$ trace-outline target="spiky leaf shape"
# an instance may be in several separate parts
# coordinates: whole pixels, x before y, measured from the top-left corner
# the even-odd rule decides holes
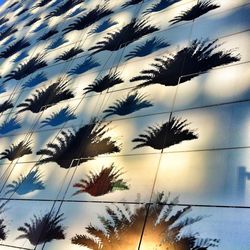
[[[38,41],[42,41],[46,40],[51,37],[58,33],[59,32],[55,29],[51,29],[51,30],[47,32],[40,37],[39,36]]]
[[[96,22],[100,20],[104,17],[109,15],[113,13],[113,11],[107,8],[105,4],[104,6],[97,5],[95,8],[86,14],[80,17],[79,17],[71,24],[66,28],[64,29],[65,33],[67,33],[76,30],[81,30],[86,28],[90,26]]]
[[[117,72],[109,72],[108,74],[102,77],[95,80],[94,83],[89,85],[88,87],[84,88],[85,94],[91,92],[95,92],[99,93],[109,88],[114,87],[112,86],[125,82],[119,77],[119,73]]]
[[[28,9],[29,8],[24,8],[24,9],[17,13],[16,16],[19,16],[26,12]]]
[[[14,36],[12,36],[8,38],[3,44],[4,46],[8,45],[15,40],[16,40],[16,37]]]
[[[66,17],[71,18],[76,16],[87,9],[83,8],[79,7],[79,8],[75,10]]]
[[[27,51],[25,51],[21,52],[14,60],[13,58],[13,62],[17,63],[21,61],[29,55]]]
[[[109,116],[115,115],[124,116],[132,113],[144,108],[147,108],[153,106],[153,105],[150,101],[146,100],[144,95],[139,94],[138,92],[133,92],[135,93],[128,94],[126,98],[115,101],[115,103],[107,108],[107,109],[103,111],[103,113],[107,113],[105,116],[105,118]]]
[[[9,9],[13,7],[19,3],[18,1],[16,2],[15,2],[8,7],[7,9]]]
[[[28,79],[30,80],[27,80],[23,85],[22,83],[22,88],[30,88],[34,87],[43,82],[47,81],[48,79],[44,72],[40,72],[42,73],[39,73],[35,76]]]
[[[94,50],[93,54],[102,51],[106,50],[111,51],[115,51],[126,46],[131,43],[139,39],[144,36],[159,30],[157,27],[146,24],[149,22],[145,19],[146,20],[137,20],[133,17],[132,21],[121,29],[117,31],[112,33],[108,33],[108,34],[104,39],[104,40],[97,42],[97,44],[89,49],[89,51]]]
[[[23,233],[21,235],[16,238],[18,239],[28,239],[33,246],[45,243],[50,242],[53,240],[58,240],[65,239],[64,227],[60,224],[64,220],[63,218],[63,214],[59,215],[51,212],[52,213],[47,213],[43,216],[38,216],[34,215],[34,218],[30,220],[32,221],[29,223],[24,223],[24,226],[22,226],[17,229]]]
[[[199,2],[187,11],[183,11],[182,13],[171,20],[169,22],[173,23],[172,24],[172,25],[183,21],[190,21],[195,19],[205,14],[210,11],[220,7],[220,5],[214,4],[213,4],[211,0],[205,0],[207,1],[203,1]]]
[[[57,137],[58,143],[47,143],[47,149],[43,149],[37,152],[38,155],[44,155],[48,158],[41,159],[37,164],[42,164],[50,162],[56,162],[60,167],[65,168],[75,167],[79,164],[95,158],[97,156],[103,154],[109,154],[115,152],[119,152],[120,150],[119,146],[116,145],[116,142],[109,137],[105,136],[108,130],[107,129],[108,124],[103,124],[99,121],[94,120],[80,128],[77,132],[66,131],[62,131],[60,136]],[[72,161],[79,158],[79,161]]]
[[[43,29],[49,25],[46,23],[41,23],[38,27],[33,30],[33,33],[35,33]]]
[[[9,149],[7,149],[3,152],[0,155],[2,155],[2,157],[0,159],[8,159],[9,161],[13,161],[18,158],[20,158],[25,155],[30,154],[32,154],[31,146],[30,148],[31,143],[30,141],[26,142],[24,141],[22,141],[17,144],[11,144]]]
[[[75,68],[71,69],[68,73],[69,76],[77,74],[82,74],[96,67],[100,66],[100,63],[96,61],[93,57],[90,56],[86,58],[82,63],[78,64],[77,65]]]
[[[9,21],[9,19],[5,17],[1,17],[3,18],[0,18],[0,25],[1,25],[5,23],[8,21]]]
[[[20,121],[17,117],[14,117],[9,120],[5,120],[0,126],[0,134],[6,134],[14,130],[21,128]]]
[[[127,2],[122,5],[122,8],[125,8],[132,5],[135,5],[144,1],[145,0],[127,0]]]
[[[37,7],[42,7],[50,3],[52,0],[40,0],[36,5],[35,4],[33,8],[32,6],[32,9],[39,8]]]
[[[66,121],[73,120],[77,118],[74,114],[72,110],[68,106],[62,109],[58,112],[53,112],[51,116],[48,117],[44,120],[40,122],[44,125],[42,125],[41,128],[47,126],[57,126],[66,122]]]
[[[155,58],[156,63],[151,64],[155,69],[141,71],[141,75],[135,77],[130,80],[131,82],[138,81],[144,81],[136,87],[138,88],[143,87],[153,84],[161,84],[165,86],[175,86],[181,83],[188,81],[197,76],[215,67],[228,64],[239,61],[240,59],[239,55],[233,55],[231,50],[224,51],[217,49],[222,45],[217,43],[218,40],[206,41],[208,40],[194,40],[191,45],[180,50],[174,55],[164,58]],[[185,62],[185,65],[182,63]]]
[[[161,11],[178,2],[182,0],[160,0],[158,3],[154,4],[143,12],[143,14],[148,14]]]
[[[82,50],[78,45],[78,47],[74,47],[64,52],[54,60],[57,62],[61,60],[65,61],[77,55],[78,54],[83,52],[83,48]]]
[[[47,47],[47,51],[48,50],[54,49],[59,47],[65,43],[66,43],[69,41],[67,40],[63,37],[60,37],[54,41],[50,42],[52,43]]]
[[[16,106],[21,108],[18,112],[18,113],[23,112],[27,110],[29,110],[34,113],[37,113],[48,108],[53,105],[61,101],[69,99],[74,97],[73,93],[68,88],[68,82],[70,82],[66,79],[59,78],[56,82],[45,88],[36,90],[34,94],[29,98],[26,99],[24,103],[18,104],[20,105]]]
[[[142,44],[138,46],[137,46],[130,52],[125,56],[127,59],[128,60],[137,57],[143,57],[148,55],[156,51],[169,46],[170,44],[167,42],[165,42],[161,39],[154,37],[152,38],[147,40]]]
[[[76,195],[82,193],[88,193],[92,196],[101,196],[111,192],[113,192],[117,190],[128,190],[129,188],[126,182],[121,178],[120,178],[123,173],[119,170],[115,169],[115,167],[113,163],[110,167],[104,168],[98,173],[95,173],[91,171],[90,172],[86,179],[82,179],[77,183],[76,183],[72,186],[78,189],[73,195]]]
[[[54,10],[48,14],[45,18],[47,19],[55,16],[59,16],[64,14],[77,5],[83,2],[83,0],[67,0],[66,2],[59,6]]]
[[[39,172],[38,169],[35,169],[28,173],[26,176],[20,175],[17,180],[12,181],[12,183],[7,185],[6,188],[8,189],[6,193],[4,194],[14,193],[14,192],[18,194],[19,195],[24,195],[28,193],[32,192],[36,190],[43,190],[45,189],[44,182],[41,180],[42,176]]]
[[[100,33],[104,31],[117,24],[119,23],[111,20],[112,19],[108,19],[104,21],[99,25],[98,25],[90,31],[90,34],[96,33]]]
[[[4,223],[4,219],[0,219],[0,240],[5,240],[7,235],[5,221]],[[1,204],[0,207],[0,214],[2,215],[4,211],[3,204]]]
[[[5,82],[12,79],[19,80],[33,73],[39,69],[47,66],[47,63],[43,60],[44,56],[39,54],[37,54],[37,55],[25,62],[18,65],[16,69],[12,70],[9,74],[5,76],[6,80],[3,82]]]
[[[0,113],[4,112],[5,111],[14,107],[11,101],[9,100],[7,100],[1,104],[0,105]]]
[[[35,17],[35,18],[31,20],[25,25],[26,27],[29,26],[33,25],[35,23],[40,20],[40,17]]]
[[[128,250],[135,249],[138,245],[138,241],[141,236],[143,225],[145,221],[145,215],[147,214],[147,221],[143,236],[142,246],[149,247],[146,249],[173,250],[191,250],[189,249],[206,250],[218,246],[219,240],[209,238],[203,239],[199,237],[199,233],[190,233],[185,236],[182,232],[190,226],[204,219],[204,216],[200,216],[192,217],[187,215],[191,210],[191,206],[174,209],[174,205],[178,202],[178,198],[168,201],[170,198],[169,194],[166,199],[163,192],[157,195],[156,200],[150,207],[146,204],[136,206],[133,211],[127,204],[112,207],[108,206],[106,208],[106,216],[98,216],[102,228],[91,224],[86,227],[88,235],[82,235],[76,234],[71,240],[72,244],[74,244],[96,250],[117,249]],[[170,205],[164,205],[161,203],[168,204]]]
[[[0,33],[0,41],[1,41],[12,34],[16,32],[17,30],[18,29],[14,28],[14,26],[11,26],[5,30],[4,31]]]
[[[137,149],[139,148],[148,146],[159,150],[181,143],[183,141],[197,139],[198,135],[194,133],[194,131],[187,128],[189,124],[188,125],[187,120],[182,120],[175,117],[172,117],[168,122],[164,123],[161,125],[152,126],[148,127],[148,129],[145,134],[140,134],[138,138],[133,139],[132,142],[137,142],[138,144],[132,149]]]

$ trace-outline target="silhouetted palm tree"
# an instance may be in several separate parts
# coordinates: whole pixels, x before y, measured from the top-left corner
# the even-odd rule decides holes
[[[56,63],[57,62],[61,60],[65,61],[77,55],[78,54],[83,52],[83,48],[82,50],[78,45],[78,47],[74,47],[64,52],[55,59]]]

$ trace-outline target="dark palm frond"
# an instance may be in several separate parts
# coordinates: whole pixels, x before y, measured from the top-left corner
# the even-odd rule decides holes
[[[40,37],[39,36],[38,41],[42,41],[46,40],[51,37],[58,33],[59,32],[55,29],[51,29],[51,30],[45,33]]]
[[[194,131],[187,128],[189,124],[188,125],[187,120],[182,120],[175,117],[172,117],[168,122],[164,123],[161,125],[152,126],[148,127],[148,129],[145,134],[140,134],[138,138],[133,139],[132,142],[140,143],[133,148],[134,149],[135,149],[148,146],[160,150],[180,143],[183,141],[197,139],[198,135],[194,133]]]
[[[90,123],[83,126],[77,131],[71,132],[70,130],[61,132],[61,135],[57,136],[58,143],[48,143],[46,149],[43,149],[37,152],[38,155],[44,155],[48,158],[41,159],[37,164],[42,164],[50,162],[56,162],[60,167],[65,168],[75,167],[79,164],[95,158],[97,156],[103,154],[108,154],[116,152],[120,152],[120,147],[116,145],[116,141],[112,140],[112,138],[108,136],[105,136],[108,130],[107,128],[108,124],[102,124],[101,122],[94,119]],[[80,160],[73,161],[78,158]]]
[[[48,4],[52,1],[54,0],[41,0],[31,8],[34,9],[40,7],[42,7]]]
[[[18,158],[20,158],[25,155],[30,154],[32,154],[32,151],[30,145],[31,145],[31,141],[25,142],[26,141],[22,141],[17,144],[14,144],[10,145],[10,148],[5,150],[5,151],[1,153],[2,157],[0,159],[8,159],[9,161],[13,161]]]
[[[90,48],[89,51],[94,50],[93,54],[102,51],[106,50],[111,51],[115,51],[126,46],[131,43],[139,39],[144,36],[159,30],[157,27],[149,25],[147,20],[136,20],[134,17],[131,22],[119,30],[115,32],[112,33],[108,33],[104,40],[97,42],[96,45]]]
[[[59,16],[64,14],[77,5],[84,2],[84,0],[67,0],[66,2],[59,6],[54,10],[48,14],[45,18],[47,19],[55,16]]]
[[[61,225],[61,223],[64,219],[63,218],[63,214],[56,214],[51,212],[39,217],[39,216],[34,215],[34,218],[30,220],[32,221],[29,223],[24,223],[24,226],[19,227],[17,230],[22,232],[22,234],[16,238],[19,239],[28,239],[33,246],[45,243],[50,242],[53,240],[58,240],[65,239],[65,231],[64,233],[65,228]]]
[[[132,5],[135,5],[144,1],[145,0],[127,0],[127,2],[122,5],[122,8],[125,8]]]
[[[28,56],[29,56],[28,52],[26,51],[22,51],[14,60],[13,58],[13,62],[17,63],[21,61]]]
[[[89,85],[88,87],[84,88],[85,94],[91,92],[95,92],[99,93],[109,88],[114,87],[112,86],[125,82],[118,76],[121,75],[117,72],[109,72],[108,74],[102,77],[95,80],[94,83]]]
[[[9,21],[9,19],[5,17],[1,17],[3,18],[0,18],[0,25],[1,25]]]
[[[71,18],[76,16],[87,9],[83,8],[79,7],[79,8],[75,10],[66,17]]]
[[[22,88],[24,89],[25,88],[31,88],[36,86],[43,82],[47,81],[48,79],[45,73],[44,72],[40,72],[42,73],[39,73],[35,76],[28,79],[26,82],[22,84]]]
[[[0,105],[0,113],[1,113],[5,111],[14,107],[11,101],[12,100],[7,100],[1,104]]]
[[[11,35],[17,31],[17,29],[13,26],[15,25],[11,26],[2,32],[0,34],[0,41],[1,41]]]
[[[60,37],[54,41],[53,40],[47,48],[47,50],[51,50],[59,47],[64,44],[68,42],[69,41],[64,38],[64,37]]]
[[[218,40],[207,41],[209,40],[194,40],[191,45],[180,50],[174,55],[171,55],[167,57],[159,58],[154,59],[157,63],[151,64],[155,69],[141,71],[141,75],[135,77],[130,80],[131,82],[138,81],[144,81],[140,84],[136,88],[144,87],[153,84],[161,84],[165,86],[175,86],[181,83],[188,81],[211,69],[215,67],[224,65],[239,61],[241,56],[237,55],[234,55],[232,50],[217,50],[222,45],[217,43]],[[182,63],[185,62],[185,65]]]
[[[38,27],[33,30],[33,33],[35,33],[43,29],[49,25],[46,23],[41,23]]]
[[[205,14],[210,11],[220,7],[220,5],[215,4],[211,3],[214,1],[209,0],[206,0],[199,2],[191,8],[186,11],[183,11],[182,13],[171,20],[169,22],[173,23],[172,24],[172,25],[183,21],[190,21],[195,19]]]
[[[28,9],[29,8],[24,8],[24,9],[17,13],[16,16],[19,16],[26,12]]]
[[[56,6],[61,3],[62,0],[55,0],[50,6],[50,8],[54,8]]]
[[[206,250],[211,247],[217,247],[219,243],[218,239],[213,239],[209,238],[203,239],[199,237],[199,233],[194,233],[190,232],[189,235],[185,235],[181,232],[186,229],[186,227],[196,223],[203,219],[205,217],[200,216],[193,218],[187,215],[192,211],[190,206],[179,208],[177,207],[176,211],[173,211],[173,207],[178,201],[178,197],[169,202],[169,194],[166,199],[163,193],[159,193],[156,197],[156,201],[148,208],[148,204],[137,205],[133,211],[127,204],[112,207],[108,206],[106,208],[106,216],[98,216],[101,227],[95,226],[91,224],[86,227],[87,232],[89,236],[77,234],[71,240],[72,244],[83,246],[93,250],[122,249],[126,250],[136,247],[141,236],[141,232],[145,221],[145,215],[148,214],[146,227],[145,227],[142,246],[150,246],[150,249],[175,249],[188,250],[193,249]],[[186,223],[182,223],[184,217],[186,217]]]
[[[17,112],[20,113],[29,110],[34,113],[37,113],[50,107],[51,106],[56,104],[61,101],[66,100],[67,100],[74,97],[72,91],[68,89],[68,85],[69,81],[66,79],[59,78],[56,82],[45,88],[36,90],[34,94],[29,98],[25,99],[25,102],[18,105],[17,107],[18,107],[22,108]]]
[[[5,120],[0,126],[0,134],[6,134],[14,130],[21,128],[21,124],[19,119],[16,117],[14,117],[9,120]]]
[[[16,37],[14,36],[12,36],[8,38],[3,44],[4,46],[8,45],[15,40],[16,40]]]
[[[83,48],[82,50],[78,45],[78,47],[74,47],[64,52],[55,59],[56,63],[57,62],[61,60],[65,61],[83,52]]]
[[[71,69],[68,73],[69,76],[78,74],[82,74],[96,67],[100,66],[100,63],[96,61],[93,57],[89,56],[81,63],[76,65],[78,66],[74,67],[76,68]]]
[[[47,126],[57,126],[71,120],[77,119],[77,118],[74,114],[72,110],[68,106],[62,109],[58,112],[53,112],[52,115],[46,118],[44,118],[46,119],[40,122],[44,125],[42,125],[41,128]]]
[[[44,190],[45,188],[44,183],[41,178],[42,178],[42,174],[39,173],[38,169],[35,169],[28,173],[26,176],[20,175],[17,180],[13,181],[12,182],[12,183],[7,185],[6,188],[8,189],[6,193],[4,194],[14,193],[14,192],[18,194],[19,195],[23,195],[27,194],[36,190]]]
[[[5,76],[6,80],[3,82],[5,82],[12,79],[19,80],[33,73],[39,69],[47,66],[47,63],[43,60],[44,56],[44,55],[37,54],[37,55],[25,62],[18,65],[16,69],[12,70],[9,74]]]
[[[138,46],[137,46],[124,57],[128,58],[126,59],[129,60],[136,57],[143,57],[148,55],[156,51],[169,46],[170,45],[169,43],[164,41],[161,39],[154,37],[152,38],[147,40],[142,44]]]
[[[5,223],[4,219],[0,219],[0,240],[5,240],[7,236],[7,234],[6,227],[7,227]],[[3,204],[1,204],[0,211],[0,215],[2,215],[4,211]]]
[[[138,93],[139,92],[136,92],[128,94],[126,98],[115,101],[113,105],[110,106],[105,110],[102,112],[107,114],[105,116],[104,118],[114,115],[124,116],[130,114],[139,110],[153,106],[153,104],[149,101],[144,98],[147,98],[143,95]]]
[[[77,18],[75,21],[66,28],[64,29],[65,33],[67,33],[76,30],[81,30],[86,28],[90,26],[96,22],[109,15],[113,13],[113,11],[107,8],[105,4],[104,6],[97,5],[95,8],[82,16]]]
[[[34,18],[28,22],[25,26],[28,27],[26,26],[31,26],[32,25],[41,19],[40,17],[36,17]]]
[[[148,14],[161,11],[178,2],[182,0],[160,0],[158,3],[154,4],[143,12],[143,14]]]
[[[92,196],[101,196],[117,190],[128,190],[129,188],[127,184],[121,177],[122,173],[120,169],[116,170],[114,165],[113,163],[110,167],[104,168],[98,173],[95,173],[91,171],[90,172],[86,179],[82,179],[77,183],[76,183],[72,186],[78,189],[77,190],[73,195],[76,195],[82,193],[87,193],[91,195]]]
[[[15,2],[8,7],[7,9],[9,9],[13,7],[19,3],[19,1]]]
[[[117,24],[119,23],[115,21],[112,21],[110,18],[104,21],[100,24],[98,25],[90,31],[90,34],[96,33],[100,33],[104,31]]]

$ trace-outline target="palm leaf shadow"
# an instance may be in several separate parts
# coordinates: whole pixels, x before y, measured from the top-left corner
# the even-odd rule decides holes
[[[0,41],[4,40],[6,38],[16,32],[17,31],[16,27],[15,29],[13,24],[12,26],[11,26],[2,32],[0,34]]]
[[[25,26],[26,27],[31,26],[37,22],[38,21],[42,19],[40,17],[36,17],[34,18],[28,22]]]
[[[3,112],[14,107],[11,101],[12,100],[7,100],[1,104],[0,105],[0,113],[4,113]]]
[[[156,12],[162,11],[163,10],[180,1],[182,0],[160,0],[158,3],[154,4],[147,9],[142,13],[145,15],[150,14]]]
[[[37,4],[32,7],[32,9],[33,9],[45,6],[46,5],[53,1],[54,0],[40,0]]]
[[[43,29],[47,27],[49,25],[46,23],[41,23],[41,24],[31,32],[35,33],[38,32]]]
[[[159,30],[160,29],[156,27],[148,24],[148,22],[146,19],[142,20],[138,20],[134,18],[133,18],[130,23],[126,25],[122,28],[119,30],[112,33],[108,33],[104,38],[104,39],[96,43],[96,45],[90,48],[89,51],[93,50],[92,54],[98,53],[98,52],[107,50],[110,51],[114,51],[118,50],[139,39],[144,36],[152,33]]]
[[[9,21],[9,18],[5,17],[1,17],[0,20],[0,25],[2,25]]]
[[[8,45],[15,40],[16,40],[16,37],[14,36],[12,36],[8,38],[3,44],[4,46]]]
[[[133,149],[136,149],[148,146],[153,148],[156,149],[161,150],[182,142],[183,141],[197,139],[198,135],[194,133],[194,131],[187,128],[189,124],[188,125],[187,120],[182,120],[175,117],[172,117],[168,122],[161,124],[163,125],[150,126],[145,132],[145,134],[141,134],[136,138],[131,141],[139,144],[133,147]]]
[[[64,52],[55,59],[55,62],[62,61],[60,60],[64,61],[68,60],[73,57],[83,52],[83,49],[80,48],[80,46],[75,46],[77,47],[72,47],[72,48]]]
[[[60,167],[65,168],[74,167],[79,164],[95,158],[97,156],[103,154],[108,154],[120,151],[120,147],[116,145],[116,141],[112,140],[112,138],[108,136],[105,136],[108,131],[107,126],[109,124],[103,124],[95,119],[89,123],[80,128],[78,131],[62,131],[60,135],[57,138],[58,143],[48,143],[46,149],[42,149],[36,153],[39,155],[44,155],[48,158],[41,159],[37,164],[42,164],[50,162],[56,162]],[[78,158],[80,160],[73,161]]]
[[[54,28],[49,31],[45,33],[40,37],[39,36],[38,41],[44,41],[58,33],[58,31]]]
[[[121,6],[123,7],[121,8],[125,8],[132,5],[135,5],[141,2],[144,2],[144,0],[129,0]]]
[[[139,92],[135,92],[133,93],[129,93],[126,98],[116,100],[113,105],[112,105],[107,108],[102,112],[107,114],[103,117],[106,118],[113,115],[115,115],[124,116],[130,114],[139,110],[153,106],[153,105],[150,101],[146,100],[146,96],[138,93]]]
[[[56,104],[61,101],[66,100],[67,100],[74,97],[74,95],[70,89],[68,89],[68,85],[69,81],[66,79],[59,78],[56,82],[45,88],[39,89],[37,89],[33,95],[29,98],[25,99],[25,101],[17,106],[21,108],[18,112],[19,113],[29,110],[34,113],[37,113],[50,107]]]
[[[68,42],[69,41],[64,38],[64,37],[60,37],[54,41],[53,40],[47,48],[47,50],[51,50],[59,47],[64,44]]]
[[[14,117],[8,120],[5,120],[0,126],[0,134],[2,134],[3,135],[13,131],[14,130],[21,128],[20,118],[19,120],[17,117]]]
[[[15,63],[17,63],[21,61],[25,58],[29,56],[28,52],[27,51],[23,51],[12,61]]]
[[[151,64],[154,68],[150,70],[145,70],[141,71],[141,75],[134,77],[130,80],[131,82],[138,81],[144,81],[140,84],[135,88],[145,87],[153,84],[160,84],[166,86],[175,86],[181,83],[188,81],[213,68],[224,65],[239,61],[241,56],[233,54],[232,50],[223,51],[218,48],[222,45],[217,43],[218,40],[207,41],[209,40],[193,40],[191,45],[180,50],[174,55],[170,55],[165,58],[155,58],[156,63]],[[185,61],[185,65],[183,65],[183,61]]]
[[[100,33],[104,31],[117,24],[119,23],[115,21],[112,21],[110,18],[104,21],[100,24],[98,25],[90,31],[90,34],[96,33]]]
[[[29,8],[25,8],[23,9],[19,12],[15,15],[18,16],[19,16],[26,12],[28,9]]]
[[[0,218],[0,240],[6,240],[7,236],[7,232],[6,229],[7,227],[5,223],[4,219]],[[0,206],[0,214],[1,216],[4,212],[4,207],[3,209],[4,205],[2,203]]]
[[[66,17],[71,18],[76,16],[87,9],[83,8],[79,7],[79,8],[75,10]]]
[[[73,185],[74,188],[77,188],[77,191],[72,195],[76,195],[82,193],[87,193],[91,195],[92,196],[100,196],[119,190],[128,190],[129,188],[127,184],[121,177],[122,173],[120,169],[116,169],[114,163],[110,166],[102,169],[99,173],[95,173],[91,171],[90,172],[86,177],[85,179],[82,179],[78,182]]]
[[[43,82],[47,81],[48,79],[44,72],[42,72],[37,74],[33,77],[29,78],[26,82],[22,84],[22,88],[24,89],[25,88],[31,88],[36,86]]]
[[[28,239],[31,244],[35,246],[41,244],[45,243],[50,242],[53,240],[58,240],[65,239],[65,231],[64,233],[65,228],[61,225],[61,223],[64,219],[63,218],[63,214],[57,214],[50,212],[52,213],[46,213],[46,214],[42,216],[38,216],[34,215],[34,218],[30,220],[32,221],[29,223],[27,222],[22,226],[17,229],[19,231],[23,233],[16,238],[19,239]]]

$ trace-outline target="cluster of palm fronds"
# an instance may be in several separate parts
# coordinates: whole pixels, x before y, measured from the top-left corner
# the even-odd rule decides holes
[[[0,113],[1,113],[9,109],[13,108],[13,104],[12,104],[11,100],[7,100],[1,104],[0,105]]]
[[[35,246],[41,244],[45,243],[50,242],[55,239],[57,240],[64,239],[65,239],[64,227],[60,224],[64,220],[63,218],[63,214],[58,215],[52,212],[50,212],[40,217],[35,215],[34,216],[30,223],[24,223],[24,226],[22,226],[17,229],[23,233],[16,238],[19,239],[28,239],[31,244]]]
[[[11,26],[3,31],[3,32],[0,33],[0,41],[1,41],[11,35],[17,31],[17,29],[13,27],[15,26],[13,25]]]
[[[232,63],[240,60],[240,56],[233,54],[232,50],[228,50],[224,51],[218,48],[222,45],[217,43],[218,39],[210,41],[206,40],[194,40],[191,45],[179,50],[176,54],[161,58],[155,58],[156,63],[151,64],[154,68],[150,70],[145,70],[141,71],[141,75],[134,77],[130,80],[131,82],[138,81],[144,81],[140,84],[136,88],[144,87],[153,84],[161,84],[167,86],[175,86],[181,83],[188,81],[197,76],[215,67]]]
[[[48,79],[44,72],[42,72],[37,74],[33,77],[32,77],[26,81],[26,82],[22,84],[22,88],[30,88],[34,87],[43,82],[47,81]]]
[[[27,51],[22,51],[14,60],[13,58],[13,62],[17,63],[21,61],[29,55]]]
[[[68,89],[68,85],[69,81],[65,78],[64,79],[60,78],[56,81],[56,82],[45,88],[36,90],[34,94],[29,98],[25,99],[25,102],[18,105],[19,106],[16,106],[21,108],[18,112],[18,113],[23,112],[27,110],[29,110],[34,113],[37,113],[48,108],[53,105],[61,101],[69,99],[74,97],[74,95],[71,90]]]
[[[6,226],[4,219],[0,219],[0,240],[5,240],[7,235]],[[4,211],[3,208],[3,204],[1,204],[0,207],[0,215],[2,215]]]
[[[83,49],[79,46],[75,47],[74,47],[64,52],[55,59],[56,63],[57,62],[61,60],[65,61],[83,52]]]
[[[200,1],[195,5],[191,8],[186,11],[184,11],[179,15],[175,17],[171,20],[168,22],[172,22],[170,23],[175,24],[182,21],[190,21],[203,15],[210,11],[220,7],[220,5],[215,4],[211,3],[214,2],[210,0],[206,0],[204,1]]]
[[[179,202],[177,197],[170,201],[170,194],[165,198],[163,193],[159,193],[154,203],[149,205],[148,204],[138,205],[132,210],[128,205],[114,206],[114,208],[107,206],[106,209],[106,216],[99,216],[99,220],[102,226],[101,228],[90,223],[86,228],[88,234],[77,235],[72,238],[72,244],[74,244],[95,250],[116,249],[130,250],[131,249],[137,248],[146,216],[147,222],[144,230],[142,248],[151,246],[149,249],[178,249],[185,250],[196,249],[205,250],[211,247],[218,247],[219,239],[206,238],[204,239],[199,237],[199,233],[195,233],[191,232],[184,234],[183,230],[205,218],[204,216],[198,216],[192,217],[187,215],[191,210],[190,206],[179,208],[175,208],[175,205]]]
[[[158,3],[154,4],[144,11],[143,14],[148,14],[161,11],[180,1],[182,0],[160,0]]]
[[[108,35],[104,37],[104,40],[97,42],[97,44],[89,49],[89,51],[94,50],[93,54],[104,50],[113,51],[120,49],[144,36],[159,30],[160,29],[152,25],[149,25],[147,20],[146,19],[142,20],[138,20],[135,18],[133,18],[130,23],[126,25],[122,28],[119,30],[112,33],[108,33]]]
[[[54,49],[59,47],[64,44],[68,42],[69,41],[64,38],[64,37],[60,37],[54,41],[51,42],[47,48],[47,50]]]
[[[4,152],[0,153],[2,156],[0,159],[8,159],[9,161],[13,161],[18,158],[20,158],[25,155],[30,154],[32,154],[32,151],[30,145],[31,145],[31,141],[26,141],[28,142],[22,141],[17,144],[14,144],[10,145],[10,148],[5,150]]]
[[[143,0],[126,0],[128,1],[121,6],[124,8],[125,8],[129,6],[138,4],[139,3],[145,1]]]
[[[40,37],[38,39],[38,41],[44,40],[42,41],[46,40],[51,37],[58,33],[57,29],[54,28],[44,34]]]
[[[6,134],[14,130],[21,128],[21,126],[20,119],[16,116],[9,119],[6,119],[0,126],[0,134]]]
[[[43,29],[48,26],[48,24],[43,22],[44,23],[41,23],[38,27],[33,30],[33,33],[35,33]]]
[[[76,166],[81,163],[89,160],[94,158],[99,155],[104,154],[108,154],[120,151],[120,147],[116,145],[116,141],[112,140],[111,136],[105,136],[108,130],[108,124],[102,124],[101,122],[94,119],[90,123],[85,125],[78,130],[73,132],[69,130],[67,132],[62,130],[61,134],[57,138],[57,143],[47,143],[47,149],[43,149],[37,152],[38,155],[43,155],[48,157],[40,160],[37,164],[42,164],[50,162],[56,162],[60,167],[64,168],[68,168]]]
[[[173,145],[181,143],[183,141],[197,139],[198,135],[194,133],[194,131],[187,128],[188,125],[187,120],[182,120],[175,117],[171,117],[169,121],[159,126],[160,125],[152,126],[148,127],[148,129],[145,134],[140,134],[138,138],[133,139],[132,141],[135,142],[139,143],[132,149],[135,149],[148,146],[159,150],[169,147]]]
[[[120,169],[116,169],[114,164],[112,163],[111,167],[104,168],[98,173],[91,172],[87,175],[86,179],[82,179],[77,183],[74,184],[73,187],[79,189],[72,195],[76,195],[82,193],[87,193],[93,196],[99,196],[104,195],[117,190],[128,190],[129,188],[127,184],[121,177],[122,173]]]
[[[95,33],[100,33],[104,31],[117,24],[118,24],[118,22],[114,21],[109,18],[110,19],[105,20],[100,24],[98,25],[90,31],[90,34]]]

